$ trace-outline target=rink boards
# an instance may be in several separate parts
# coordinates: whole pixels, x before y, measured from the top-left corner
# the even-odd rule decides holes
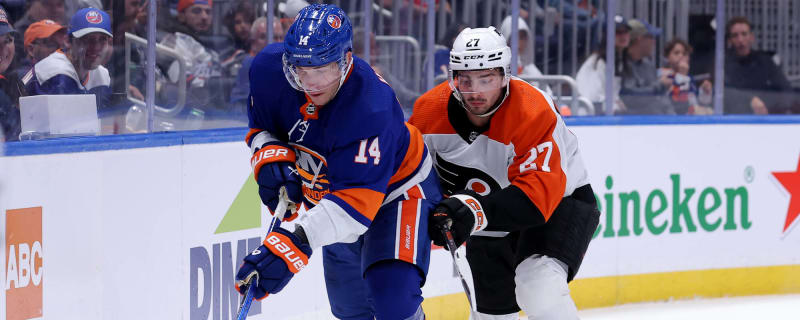
[[[0,158],[0,192],[2,259],[1,318],[100,319],[232,319],[239,297],[233,289],[233,276],[243,255],[258,245],[268,220],[263,214],[249,166],[249,152],[242,139],[242,128],[205,132],[65,139],[18,144],[6,148],[10,156]],[[590,121],[570,126],[578,138],[603,217],[576,280],[571,285],[573,297],[581,308],[632,302],[691,297],[800,292],[800,219],[789,211],[790,201],[800,201],[800,123],[763,123],[748,120],[714,125],[698,123],[655,124],[622,122],[612,125],[596,125]],[[251,319],[327,319],[329,315],[320,256],[316,251],[308,268],[298,274],[284,291],[253,305]],[[445,251],[435,248],[432,256],[424,306],[430,319],[464,319],[467,304]]]

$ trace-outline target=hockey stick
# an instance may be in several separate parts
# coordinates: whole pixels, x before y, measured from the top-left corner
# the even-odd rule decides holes
[[[477,311],[476,307],[477,307],[474,294],[474,283],[472,277],[471,271],[467,262],[463,260],[463,259],[457,251],[458,248],[455,244],[452,233],[450,229],[452,222],[448,221],[449,222],[442,226],[441,229],[446,241],[446,246],[453,259],[453,265],[461,281],[462,286],[466,295],[472,311]]]
[[[253,300],[253,285],[258,282],[258,275],[257,271],[253,271],[242,281],[239,282],[239,287],[246,287],[246,293],[240,301],[239,307],[237,315],[237,320],[242,320],[246,319],[248,313]],[[286,192],[286,188],[282,186],[279,190],[279,201],[270,224],[266,233],[268,234],[277,226],[279,226],[290,204],[292,204],[291,212],[294,214],[296,210],[296,206],[289,200]]]

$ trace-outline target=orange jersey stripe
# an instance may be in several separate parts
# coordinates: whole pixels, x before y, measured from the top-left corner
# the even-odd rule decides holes
[[[518,134],[517,126],[491,126],[487,134],[497,140],[507,144],[514,143],[516,156],[508,169],[508,176],[512,184],[520,188],[539,209],[547,222],[563,196],[567,181],[566,175],[561,166],[561,154],[559,142],[555,140],[554,133],[558,122],[556,113],[551,108],[549,103],[544,95],[524,81],[518,80],[512,80],[510,84],[512,92],[518,93],[509,95],[505,103],[509,106],[534,106],[532,107],[510,108],[499,109],[494,120],[503,123],[513,123],[522,119],[527,119],[519,125],[526,127],[525,134]]]
[[[418,185],[408,190],[409,200],[403,200],[400,204],[400,214],[398,235],[398,259],[404,261],[414,264],[415,256],[417,224],[418,217],[420,206],[420,200],[422,196]]]
[[[409,140],[409,145],[403,160],[398,170],[390,179],[388,184],[390,185],[407,177],[412,174],[419,165],[423,158],[424,154],[424,141],[422,135],[418,129],[408,123],[405,123],[410,135]]]
[[[349,189],[340,190],[330,193],[344,201],[360,214],[370,220],[373,220],[382,204],[385,194],[374,190],[363,188],[353,188]]]

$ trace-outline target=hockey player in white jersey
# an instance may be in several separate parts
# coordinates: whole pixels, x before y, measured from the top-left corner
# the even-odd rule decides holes
[[[577,311],[566,284],[575,277],[598,222],[599,214],[575,136],[567,129],[552,100],[547,94],[510,74],[511,51],[503,37],[492,27],[463,30],[456,39],[450,54],[449,81],[430,90],[416,101],[410,123],[419,128],[433,156],[444,194],[449,197],[441,202],[430,216],[429,232],[436,245],[445,245],[440,226],[450,220],[456,245],[467,242],[467,256],[473,275],[478,312],[472,315],[473,319],[517,319],[520,308],[532,319],[577,319]]]

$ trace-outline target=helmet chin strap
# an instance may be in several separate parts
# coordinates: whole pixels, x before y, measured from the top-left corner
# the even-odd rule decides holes
[[[505,91],[502,98],[488,111],[482,114],[477,114],[471,111],[468,107],[466,102],[456,88],[455,94],[456,92],[456,97],[459,101],[462,107],[469,113],[475,116],[483,118],[490,116],[498,110],[500,105],[504,102],[508,95],[509,91],[509,87],[508,82],[505,87]]]

